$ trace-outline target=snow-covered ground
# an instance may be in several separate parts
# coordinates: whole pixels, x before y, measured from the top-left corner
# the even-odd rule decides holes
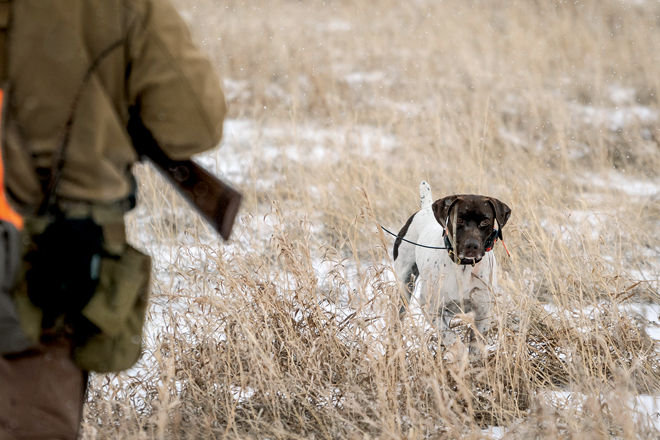
[[[293,123],[261,127],[251,120],[227,120],[222,147],[195,157],[196,161],[219,176],[238,184],[253,182],[258,188],[267,189],[283,177],[280,172],[256,175],[255,164],[266,162],[277,165],[272,170],[293,163],[307,164],[318,163],[331,164],[335,161],[333,152],[350,144],[351,154],[368,156],[384,151],[389,151],[402,145],[400,140],[372,126],[328,127]],[[142,206],[133,215],[140,231],[135,240],[153,256],[156,282],[171,286],[177,283],[176,271],[205,270],[204,263],[208,246],[220,246],[214,232],[197,230],[195,236],[181,231],[173,242],[154,240],[147,227],[159,213],[151,213]],[[193,303],[184,299],[157,295],[152,304],[146,334],[146,353],[141,362],[127,374],[131,376],[138,376],[148,370],[153,359],[155,343],[162,332],[168,332],[173,311],[195,312]],[[656,195],[660,189],[660,180],[642,179],[614,171],[604,175],[583,175],[578,181],[598,190],[623,192],[629,197],[644,199]],[[647,108],[631,105],[625,108],[608,109],[573,105],[573,110],[585,123],[606,126],[613,131],[633,121],[656,121],[659,115]],[[244,225],[237,221],[234,241],[226,249],[243,249],[254,244],[254,232],[266,244],[273,234],[274,226],[267,216],[262,212],[255,215]],[[589,210],[576,210],[566,214],[575,229],[596,238],[602,229],[607,227],[612,213]],[[622,306],[626,312],[639,314],[650,322],[646,329],[651,339],[660,340],[660,305],[635,303]],[[641,395],[634,398],[629,405],[643,417],[649,417],[653,424],[660,429],[658,416],[660,396]],[[383,79],[383,72],[349,73],[344,80],[351,85]],[[318,258],[314,266],[320,287],[327,282],[330,272],[335,268],[333,264]],[[413,300],[412,314],[417,325],[427,326],[420,309]],[[630,101],[630,92],[614,90],[613,96],[622,106]],[[498,439],[506,435],[503,428],[495,427],[483,433]],[[340,306],[328,304],[331,311],[347,317],[350,310],[342,311]],[[229,93],[246,93],[242,84],[233,84]],[[237,399],[246,398],[250,391],[237,388],[235,394]],[[380,332],[380,323],[376,320],[371,327],[375,334]],[[350,267],[346,269],[350,276],[357,278],[357,270]],[[547,313],[557,313],[557,308],[550,304],[546,306]],[[576,310],[575,313],[593,313],[593,310]],[[343,25],[337,22],[336,26],[340,31]],[[181,217],[186,214],[173,212]],[[312,195],[315,189],[308,188]],[[173,263],[177,269],[171,270]]]

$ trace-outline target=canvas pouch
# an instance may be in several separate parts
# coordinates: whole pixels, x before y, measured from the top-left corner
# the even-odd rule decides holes
[[[44,327],[66,335],[72,339],[74,361],[84,370],[102,373],[117,372],[130,368],[140,357],[142,344],[142,335],[148,302],[151,265],[150,257],[136,250],[125,242],[124,226],[121,212],[117,212],[109,223],[97,221],[96,216],[53,220],[42,217],[27,217],[25,230],[31,241],[26,250],[23,282],[14,294],[25,333],[36,340]],[[77,266],[65,265],[75,255],[79,256]],[[67,285],[72,278],[79,280],[77,285]],[[86,243],[81,250],[79,242],[82,235]],[[61,268],[56,264],[58,260],[66,262]],[[62,248],[68,241],[70,251]]]
[[[81,319],[90,323],[89,331],[83,332],[80,344],[75,338],[74,358],[77,364],[85,370],[100,372],[117,372],[130,368],[139,358],[141,354],[142,335],[148,303],[151,259],[147,256],[127,244],[124,251],[118,258],[102,258],[99,283],[93,296],[81,312]]]

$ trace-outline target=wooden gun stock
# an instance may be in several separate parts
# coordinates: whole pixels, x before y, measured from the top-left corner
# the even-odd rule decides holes
[[[166,155],[155,140],[150,131],[146,128],[137,114],[132,111],[130,120],[127,127],[135,148],[140,156],[149,158],[174,186],[177,190],[220,235],[224,240],[228,240],[242,199],[242,195],[219,179],[190,160],[179,161],[173,160]]]

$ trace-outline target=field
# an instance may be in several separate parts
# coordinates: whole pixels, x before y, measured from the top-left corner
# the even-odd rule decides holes
[[[137,165],[141,205],[128,216],[130,241],[154,257],[152,297],[142,359],[134,369],[118,375],[92,375],[83,428],[84,439],[191,439],[206,438],[299,439],[482,439],[551,439],[658,438],[660,434],[660,297],[660,100],[660,3],[649,0],[511,1],[430,0],[254,1],[179,0],[174,2],[223,79],[230,109],[222,145],[195,160],[240,188],[246,198],[232,240],[224,244],[148,165]],[[381,232],[378,223],[396,232],[419,207],[418,185],[429,181],[435,198],[458,193],[488,194],[507,203],[514,212],[503,233],[511,258],[499,243],[494,250],[500,265],[500,287],[495,297],[494,326],[482,342],[483,356],[471,359],[459,345],[444,350],[412,301],[410,314],[399,321],[399,293],[391,262],[392,237]],[[471,324],[467,316],[456,323],[456,331],[464,335]]]

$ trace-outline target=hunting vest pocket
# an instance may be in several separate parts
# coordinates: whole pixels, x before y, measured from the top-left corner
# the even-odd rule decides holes
[[[142,333],[148,304],[151,258],[126,244],[124,252],[117,258],[104,257],[101,262],[99,283],[93,296],[82,310],[81,315],[94,325],[99,330],[90,332],[74,349],[74,360],[84,370],[102,373],[122,371],[131,367],[139,359],[141,352]]]

